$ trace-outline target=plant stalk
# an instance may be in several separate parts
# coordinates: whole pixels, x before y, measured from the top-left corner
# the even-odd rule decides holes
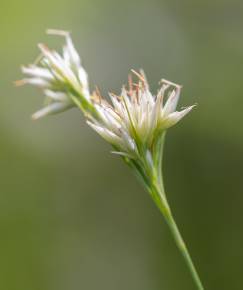
[[[180,232],[175,221],[170,208],[164,192],[163,186],[160,182],[156,184],[151,192],[152,197],[159,209],[163,215],[168,225],[176,244],[184,259],[193,279],[198,290],[204,290],[202,283],[194,265],[191,257]]]

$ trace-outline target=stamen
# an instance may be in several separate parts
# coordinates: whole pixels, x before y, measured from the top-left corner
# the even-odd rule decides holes
[[[17,85],[17,87],[25,85],[27,83],[25,79],[20,79],[22,80],[17,80],[13,82],[16,87]]]
[[[128,93],[130,96],[131,97],[132,97],[133,87],[132,75],[130,73],[128,76],[128,83],[129,89]]]
[[[98,86],[95,86],[95,91],[97,96],[99,100],[99,103],[101,103],[102,97],[99,89]]]
[[[62,36],[66,37],[67,36],[71,34],[69,33],[71,32],[62,30],[54,29],[47,29],[46,32],[48,35],[53,35]]]
[[[101,104],[100,98],[98,96],[96,92],[97,91],[93,91],[90,97],[91,97],[91,100],[95,102],[93,103],[97,103]]]
[[[158,83],[163,84],[163,83],[166,84],[173,86],[177,88],[182,88],[182,85],[177,84],[172,82],[165,79],[160,79],[162,80]]]
[[[146,83],[146,79],[142,76],[144,75],[139,74],[139,73],[132,69],[130,70],[144,83]]]
[[[119,101],[121,101],[122,98],[119,96],[111,92],[109,92],[110,95],[115,98]]]

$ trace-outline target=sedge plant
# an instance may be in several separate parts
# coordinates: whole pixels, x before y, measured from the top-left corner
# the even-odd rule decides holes
[[[20,85],[29,84],[40,88],[46,97],[45,106],[34,114],[31,118],[36,119],[62,112],[76,106],[84,115],[88,125],[92,128],[111,145],[113,149],[112,153],[119,155],[137,176],[151,197],[162,214],[170,229],[173,237],[187,265],[198,290],[204,289],[184,241],[177,226],[168,202],[164,187],[162,172],[162,162],[164,141],[167,130],[178,122],[191,111],[194,106],[187,107],[180,111],[176,111],[177,104],[181,93],[181,86],[166,80],[162,79],[160,83],[160,87],[156,95],[152,94],[143,71],[137,72],[132,70],[133,76],[128,77],[128,87],[124,86],[119,95],[109,94],[110,102],[103,98],[98,90],[90,93],[87,74],[82,65],[81,60],[74,46],[69,32],[56,30],[47,30],[48,34],[60,35],[65,38],[62,55],[43,44],[39,44],[40,55],[35,63],[28,66],[23,66],[22,71],[26,77],[15,84]]]

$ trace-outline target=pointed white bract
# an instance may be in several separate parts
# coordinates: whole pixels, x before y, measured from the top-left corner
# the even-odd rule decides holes
[[[175,111],[181,91],[181,86],[165,80],[161,80],[161,87],[156,97],[150,92],[148,83],[143,72],[139,74],[133,71],[138,78],[138,82],[134,83],[129,78],[129,89],[123,88],[119,96],[110,93],[111,105],[99,95],[96,95],[94,105],[99,114],[100,118],[92,118],[87,123],[107,141],[113,145],[117,149],[119,154],[131,156],[135,158],[143,151],[150,150],[152,145],[156,140],[164,132],[170,127],[174,125],[190,111],[194,106],[187,107],[181,111]]]
[[[74,46],[69,32],[53,30],[48,30],[47,33],[50,34],[60,35],[65,37],[65,44],[63,48],[63,56],[55,51],[51,50],[44,44],[38,44],[41,54],[38,59],[37,63],[22,67],[22,71],[26,76],[26,78],[16,83],[20,85],[25,84],[30,84],[42,89],[48,100],[48,105],[33,115],[34,120],[50,114],[54,114],[63,111],[72,107],[79,103],[81,107],[86,107],[91,104],[88,83],[88,77],[86,72],[82,66],[80,58]]]

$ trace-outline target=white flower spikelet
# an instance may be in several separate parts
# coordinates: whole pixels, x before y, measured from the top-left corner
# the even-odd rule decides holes
[[[100,118],[92,118],[87,123],[107,141],[113,145],[117,152],[114,152],[132,158],[136,158],[140,153],[141,149],[145,152],[150,149],[153,143],[165,130],[174,125],[188,113],[194,106],[187,107],[181,111],[176,111],[176,108],[182,87],[166,80],[161,80],[161,87],[157,96],[153,96],[149,89],[149,85],[143,72],[138,73],[133,71],[138,78],[138,82],[134,84],[130,76],[129,81],[129,89],[122,88],[120,97],[110,93],[110,97],[113,107],[97,93],[94,99],[95,107],[99,114]]]
[[[91,104],[88,83],[88,77],[86,72],[82,66],[80,58],[74,46],[69,32],[56,30],[47,30],[47,34],[58,35],[65,37],[65,44],[63,48],[63,56],[55,51],[51,50],[44,44],[38,44],[41,54],[36,63],[22,67],[22,71],[27,77],[24,79],[16,82],[17,85],[30,84],[42,89],[47,99],[47,105],[33,115],[33,119],[38,119],[47,115],[61,112],[74,106],[79,103],[81,107],[86,107]]]

